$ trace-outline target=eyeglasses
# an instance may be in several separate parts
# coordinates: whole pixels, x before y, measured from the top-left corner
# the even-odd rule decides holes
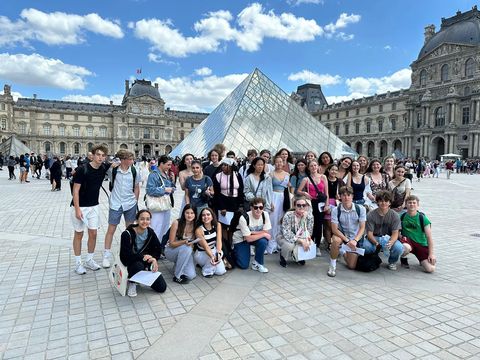
[[[255,210],[263,210],[264,208],[265,207],[261,205],[259,206],[254,205],[253,208]]]
[[[307,204],[296,204],[296,207],[299,208],[306,208],[307,206]]]

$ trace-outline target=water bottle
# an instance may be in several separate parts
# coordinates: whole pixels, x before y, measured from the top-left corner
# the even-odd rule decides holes
[[[385,257],[388,259],[390,255],[390,252],[387,246],[388,242],[389,241],[382,236],[380,239],[380,241],[382,245],[383,252]]]

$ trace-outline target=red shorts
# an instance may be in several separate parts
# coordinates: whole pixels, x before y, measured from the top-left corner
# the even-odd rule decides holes
[[[411,253],[415,255],[419,261],[420,262],[421,262],[428,259],[428,246],[424,246],[404,236],[402,236],[400,240],[402,244],[403,243],[409,244],[411,248],[412,248]]]

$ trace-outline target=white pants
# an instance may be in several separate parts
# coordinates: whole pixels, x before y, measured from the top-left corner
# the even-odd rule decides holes
[[[159,240],[161,242],[163,237],[168,230],[170,225],[170,221],[171,211],[169,210],[170,211],[154,212],[153,211],[152,215],[150,227],[153,229]]]
[[[271,235],[271,239],[268,243],[266,251],[270,254],[276,251],[278,246],[277,241],[278,236],[281,230],[281,226],[280,222],[284,214],[283,208],[284,196],[283,192],[276,192],[274,191],[272,195],[272,203],[274,206],[274,211],[269,213],[271,223],[271,227],[272,227],[270,231]]]
[[[226,273],[226,270],[223,261],[221,261],[216,265],[211,265],[211,259],[206,251],[201,251],[197,250],[194,255],[194,259],[196,263],[202,267],[202,276],[217,275],[222,275]],[[216,249],[213,249],[212,252],[215,256],[217,252]]]

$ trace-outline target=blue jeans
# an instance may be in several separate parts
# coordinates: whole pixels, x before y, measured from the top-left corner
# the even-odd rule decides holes
[[[242,269],[248,269],[250,262],[250,245],[255,246],[255,261],[259,264],[264,265],[264,253],[266,249],[268,242],[267,238],[261,238],[253,242],[242,241],[244,242],[234,244],[234,254],[236,261],[238,267]]]
[[[385,235],[383,236],[375,236],[375,238],[379,243],[382,247],[382,251],[390,253],[388,261],[390,265],[391,264],[396,263],[399,259],[403,252],[403,246],[399,240],[395,241],[395,242],[389,251],[387,248],[387,244],[391,236]],[[362,248],[365,249],[365,253],[368,254],[375,252],[376,247],[365,237],[361,245]]]

